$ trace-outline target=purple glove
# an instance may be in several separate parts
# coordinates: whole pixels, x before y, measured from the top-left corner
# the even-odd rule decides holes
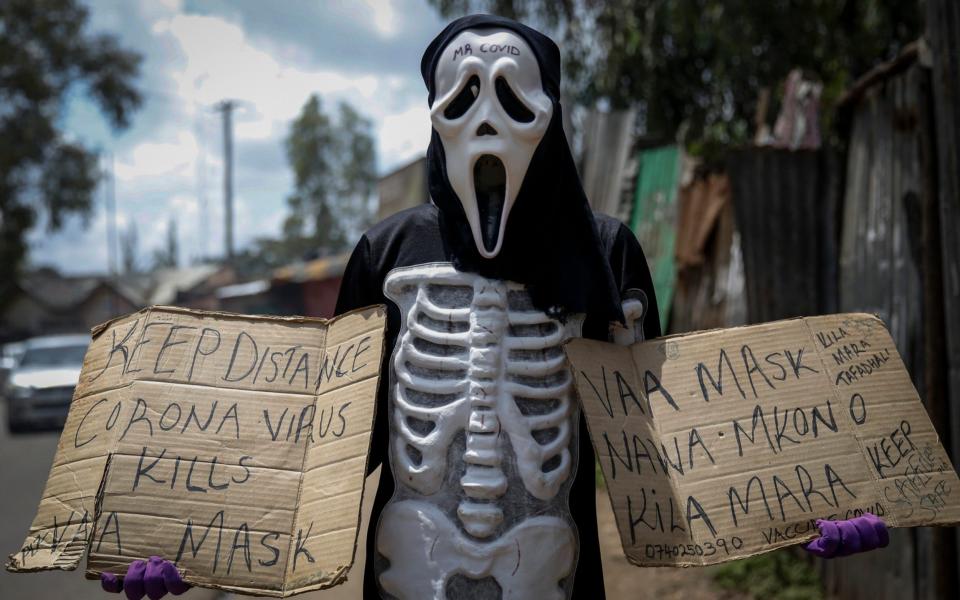
[[[191,586],[182,580],[179,572],[174,564],[157,556],[151,556],[148,561],[138,560],[132,563],[128,568],[126,575],[122,581],[113,573],[105,572],[101,574],[101,584],[103,589],[108,592],[117,593],[123,590],[129,600],[140,600],[145,594],[152,600],[157,600],[169,593],[179,595],[188,590]]]
[[[843,521],[832,521],[820,519],[816,521],[821,536],[805,546],[805,550],[817,556],[824,558],[840,557],[885,547],[889,544],[889,537],[887,528],[883,520],[872,514],[866,512],[863,516]]]

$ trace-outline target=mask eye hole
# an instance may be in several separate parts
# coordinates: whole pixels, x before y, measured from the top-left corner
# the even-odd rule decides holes
[[[503,77],[498,77],[495,82],[495,88],[498,99],[509,116],[515,120],[522,123],[528,123],[533,121],[535,116],[515,94],[507,82]]]
[[[463,88],[452,101],[448,104],[443,113],[445,118],[449,120],[454,120],[464,115],[473,104],[479,94],[480,84],[480,80],[478,76],[474,75],[468,79]]]

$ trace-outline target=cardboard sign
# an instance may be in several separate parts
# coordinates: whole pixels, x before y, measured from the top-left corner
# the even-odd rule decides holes
[[[104,571],[123,574],[131,561],[155,554],[174,561],[191,584],[260,595],[285,596],[342,583],[353,561],[382,354],[385,318],[382,306],[356,311],[331,319],[255,317],[156,306],[108,323],[95,330],[37,515],[21,550],[11,555],[8,570],[74,569],[88,550],[88,577]]]
[[[712,564],[760,553],[815,538],[817,518],[845,519],[872,511],[893,527],[948,525],[960,522],[960,482],[881,320],[867,314],[847,314],[780,321],[768,324],[670,337],[626,347],[586,340],[572,340],[566,346],[590,432],[601,465],[627,559],[639,566],[676,566]]]

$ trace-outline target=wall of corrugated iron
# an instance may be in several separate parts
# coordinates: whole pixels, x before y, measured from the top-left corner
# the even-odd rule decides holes
[[[951,405],[960,409],[960,230],[960,126],[960,3],[950,0],[926,0],[928,29],[926,37],[931,51],[932,67],[931,73],[937,161],[937,186],[943,259],[942,267],[944,302],[946,309],[946,331]],[[960,457],[960,414],[954,414],[953,444],[955,465]]]
[[[766,147],[744,149],[731,153],[726,161],[743,255],[747,301],[747,319],[752,324],[799,316],[834,312],[836,293],[836,196],[831,190],[830,155],[824,151],[775,149]]]
[[[920,81],[924,74],[920,67],[914,66],[904,73],[886,80],[870,89],[855,107],[848,151],[840,260],[840,308],[844,311],[862,311],[878,314],[887,325],[922,398],[926,397],[923,378],[924,347],[923,282],[920,251],[924,205],[924,167],[921,163]],[[917,594],[917,582],[924,578],[918,558],[928,544],[920,530],[892,531],[890,549],[825,566],[824,575],[828,592],[833,596],[845,598],[875,598],[890,594],[905,598],[930,597]]]
[[[952,236],[958,221],[956,212],[950,217],[952,225],[941,230],[942,187],[938,180],[936,132],[942,125],[932,111],[931,71],[920,63],[924,54],[918,51],[916,60],[873,80],[853,98],[847,110],[852,112],[844,186],[842,238],[839,259],[839,306],[842,311],[864,311],[878,314],[887,324],[933,422],[948,450],[955,435],[958,406],[949,402],[945,324],[958,306],[944,303],[944,288],[951,286],[946,274],[958,264],[940,243],[941,231]],[[913,599],[956,598],[958,588],[956,531],[946,528],[920,528],[893,531],[888,550],[824,564],[823,573],[828,596],[840,598],[869,599],[892,597]],[[951,173],[957,173],[955,153]]]
[[[960,446],[960,258],[958,160],[960,86],[958,82],[960,7],[933,1],[927,8],[937,18],[936,28],[948,30],[934,36],[931,64],[926,66],[923,44],[915,45],[897,59],[874,70],[855,85],[845,101],[842,115],[849,124],[845,166],[825,152],[750,148],[732,153],[726,163],[743,254],[749,322],[755,323],[808,314],[858,310],[877,314],[886,322],[936,427],[956,463]],[[871,600],[894,597],[921,600],[958,597],[957,531],[946,527],[893,530],[889,550],[822,563],[825,587],[829,597]]]
[[[625,187],[631,187],[630,182],[636,175],[636,161],[632,160],[635,139],[634,128],[636,110],[602,111],[594,109],[587,114],[583,128],[583,147],[580,170],[584,190],[593,209],[625,221],[629,219],[629,204],[625,205],[622,196]]]
[[[954,0],[926,0],[926,39],[931,52],[931,71],[937,166],[937,188],[943,261],[941,265],[943,303],[945,316],[943,330],[946,340],[945,360],[946,364],[947,392],[945,402],[949,409],[949,419],[954,466],[960,464],[960,230],[960,129],[960,4]],[[960,572],[960,552],[956,552],[954,564],[954,592],[960,585],[956,581]],[[960,530],[955,530],[953,540],[956,548],[960,548]]]
[[[737,230],[729,188],[729,180],[723,172],[694,175],[689,181],[683,181],[678,194],[678,213],[676,251],[676,282],[670,315],[670,333],[684,332],[736,326],[746,324],[746,307],[740,234]]]

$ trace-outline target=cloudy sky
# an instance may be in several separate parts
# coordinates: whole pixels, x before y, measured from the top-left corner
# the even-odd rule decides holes
[[[258,236],[277,234],[286,213],[286,198],[293,186],[285,157],[282,143],[291,122],[311,93],[318,93],[328,109],[346,99],[373,120],[378,152],[378,171],[384,173],[424,153],[429,137],[429,119],[419,69],[420,53],[444,24],[425,0],[286,0],[275,2],[252,0],[85,0],[91,12],[90,29],[116,34],[123,45],[144,55],[140,82],[145,101],[128,130],[115,133],[80,90],[70,101],[62,124],[68,136],[114,156],[119,229],[134,221],[138,229],[141,265],[147,266],[154,249],[162,246],[169,218],[177,218],[182,262],[223,252],[222,203],[222,145],[220,115],[213,110],[217,101],[227,98],[239,101],[234,116],[236,242],[242,247]],[[31,263],[52,266],[71,272],[96,272],[107,270],[106,223],[102,193],[98,193],[96,214],[86,229],[78,221],[54,236],[38,230],[31,236]]]

